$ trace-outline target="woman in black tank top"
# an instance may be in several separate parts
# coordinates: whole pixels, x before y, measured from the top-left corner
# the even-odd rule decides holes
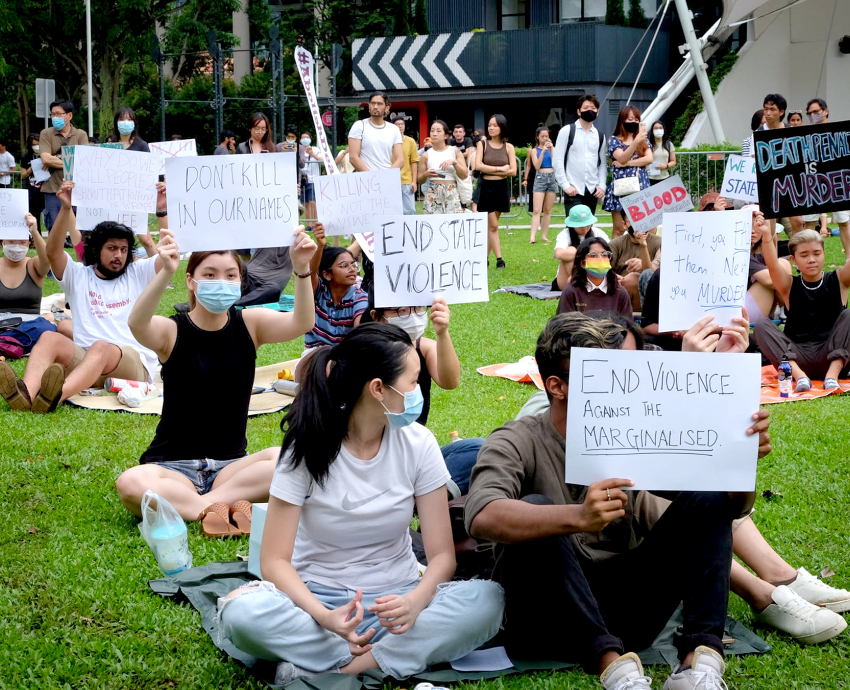
[[[168,318],[154,315],[162,296],[179,265],[179,250],[170,232],[164,230],[158,248],[164,267],[141,295],[131,313],[128,324],[139,343],[154,350],[162,363],[164,390],[163,413],[154,438],[137,466],[124,472],[115,483],[123,504],[138,517],[144,491],[151,489],[171,502],[185,520],[202,520],[207,536],[239,535],[250,531],[250,502],[268,500],[270,482],[280,450],[275,446],[248,456],[246,433],[248,409],[254,378],[256,351],[262,344],[284,342],[301,336],[313,328],[315,312],[308,265],[317,245],[299,227],[290,253],[296,278],[294,313],[283,313],[265,309],[238,311],[231,305],[239,299],[242,265],[235,251],[193,252],[187,265],[186,280],[190,295],[190,312]],[[231,512],[238,527],[230,523]]]

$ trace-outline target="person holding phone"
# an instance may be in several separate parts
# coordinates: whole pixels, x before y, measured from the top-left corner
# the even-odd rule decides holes
[[[448,145],[450,134],[446,123],[441,120],[434,120],[430,130],[433,147],[419,158],[419,178],[420,184],[430,181],[425,190],[423,213],[430,214],[462,213],[463,211],[457,186],[457,179],[466,179],[469,173],[465,158],[458,148]]]
[[[539,144],[531,150],[530,155],[531,163],[535,170],[535,175],[532,188],[533,196],[533,211],[532,215],[530,243],[535,244],[537,227],[541,228],[541,238],[544,243],[549,243],[548,232],[551,219],[551,213],[555,198],[559,190],[559,186],[555,176],[555,169],[553,163],[554,146],[550,138],[549,128],[542,126],[537,128],[536,137]]]

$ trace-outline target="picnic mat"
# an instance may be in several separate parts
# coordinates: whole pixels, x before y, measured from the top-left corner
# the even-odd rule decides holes
[[[149,585],[155,593],[178,602],[188,601],[201,615],[202,625],[217,647],[255,672],[260,678],[273,687],[275,663],[257,659],[237,649],[226,639],[219,640],[216,619],[217,598],[255,579],[247,572],[248,562],[216,562],[184,571],[172,576],[149,581]],[[543,660],[537,661],[512,660],[513,667],[502,671],[484,672],[459,672],[446,665],[420,673],[408,680],[411,686],[417,682],[443,683],[486,679],[526,672],[560,670],[577,665],[569,663]],[[377,670],[371,670],[357,677],[329,673],[307,679],[298,679],[286,687],[292,690],[379,690],[392,680]],[[665,665],[674,666],[677,662],[677,653],[674,643],[674,636],[681,623],[681,608],[671,619],[650,648],[639,653],[644,665]],[[725,646],[725,653],[731,655],[758,654],[770,651],[770,645],[740,623],[727,616],[726,636],[735,641]]]
[[[778,386],[778,371],[773,365],[762,366],[761,383],[761,395],[760,404],[768,404],[783,403],[814,399],[850,391],[850,380],[844,379],[838,380],[839,388],[830,390],[823,390],[823,380],[812,380],[812,388],[808,391],[801,393],[793,393],[787,398],[780,397]]]
[[[286,362],[260,367],[255,370],[254,388],[263,390],[252,395],[250,399],[248,417],[276,412],[285,409],[292,401],[294,397],[278,393],[271,389],[271,385],[275,380],[276,374],[284,368],[294,369],[297,359]],[[162,396],[163,384],[158,372],[154,380],[157,395],[147,398],[140,407],[132,408],[120,404],[116,393],[105,393],[97,395],[86,395],[76,394],[65,401],[75,406],[95,410],[105,410],[147,414],[161,415],[163,400]]]
[[[516,363],[506,364],[508,363],[496,364],[490,365],[478,368],[477,372],[486,376],[499,377],[518,382],[529,383],[534,383],[538,389],[544,390],[544,385],[534,358],[533,356],[525,356]]]
[[[551,282],[529,284],[514,286],[503,286],[494,291],[495,293],[502,292],[515,294],[543,300],[557,299],[561,296],[561,291],[551,291]]]

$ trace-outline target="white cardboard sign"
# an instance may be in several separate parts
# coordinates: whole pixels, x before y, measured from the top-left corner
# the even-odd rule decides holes
[[[30,233],[25,217],[29,210],[29,197],[27,189],[0,188],[0,240],[30,240]]]
[[[443,297],[448,304],[489,301],[487,277],[487,213],[409,216],[400,215],[381,218],[374,234],[374,279],[376,307],[390,307],[431,305],[435,297]]]
[[[385,216],[403,216],[403,208],[401,192],[400,170],[396,168],[391,169],[321,176],[314,179],[318,218],[323,224],[327,236],[350,234],[367,231],[375,231]]]
[[[145,152],[89,146],[77,146],[74,153],[73,170],[74,188],[72,194],[72,204],[128,212],[156,212],[156,187],[158,162],[155,156]]]
[[[122,224],[133,230],[135,234],[149,234],[148,221],[149,217],[147,213],[138,213],[81,206],[76,207],[76,227],[81,230],[92,230],[99,222],[110,221]]]
[[[752,424],[751,416],[758,410],[760,395],[760,356],[753,354],[668,353],[573,348],[571,355],[566,440],[566,483],[585,485],[612,478],[633,479],[636,490],[683,491],[751,491],[755,489],[759,436],[745,433]]]
[[[741,200],[758,204],[758,196],[756,170],[756,159],[752,157],[743,157],[739,155],[731,154],[727,161],[721,190],[720,194],[726,198]]]
[[[719,326],[731,325],[731,318],[740,316],[747,292],[752,216],[751,211],[720,211],[668,214],[665,223],[663,254],[660,282],[659,332],[689,330],[702,316],[713,315]]]
[[[34,158],[31,164],[34,180],[35,178],[36,183],[40,183],[49,179],[51,174],[50,171],[45,169],[43,163],[40,158]]]
[[[159,142],[149,143],[149,149],[160,161],[159,168],[157,174],[160,175],[165,173],[165,161],[170,158],[197,156],[196,140],[192,139],[174,140]]]
[[[296,189],[296,153],[273,153],[229,156],[174,157],[166,160],[169,226],[182,252],[213,250],[291,246],[298,223],[298,205]]]
[[[692,200],[685,187],[679,175],[673,175],[664,181],[621,199],[622,204],[636,234],[647,232],[662,223],[665,215],[670,213],[691,211],[694,207]]]

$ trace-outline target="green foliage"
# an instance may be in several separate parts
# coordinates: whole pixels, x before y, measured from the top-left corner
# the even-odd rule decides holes
[[[411,14],[409,0],[402,0],[398,5],[394,15],[394,20],[392,32],[392,36],[405,36],[410,35],[412,19]]]
[[[676,120],[671,131],[670,138],[676,143],[680,142],[686,134],[695,117],[702,111],[704,105],[702,96],[696,86],[689,96],[680,96],[688,98],[687,105],[684,111]],[[713,93],[717,91],[718,86],[734,66],[738,58],[738,53],[729,52],[721,58],[709,76],[709,82]]]
[[[165,52],[174,55],[171,59],[171,68],[176,80],[186,80],[191,74],[201,71],[207,72],[211,70],[211,62],[208,53],[208,32],[215,32],[217,40],[225,50],[237,46],[237,38],[232,32],[232,13],[242,7],[241,0],[221,0],[211,3],[206,0],[188,0],[179,9],[175,10],[169,18],[163,43]],[[187,53],[200,53],[193,56]]]
[[[429,32],[427,21],[427,15],[426,0],[415,0],[414,17],[414,22],[413,29],[415,34],[422,35],[427,35]]]
[[[609,25],[623,26],[627,26],[625,11],[624,12],[623,0],[607,0],[606,9],[605,23]]]
[[[641,5],[640,0],[629,0],[629,9],[627,25],[634,28],[646,28],[648,21]]]

